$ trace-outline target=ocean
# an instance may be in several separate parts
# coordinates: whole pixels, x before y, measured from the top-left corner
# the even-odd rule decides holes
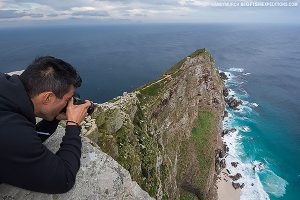
[[[83,79],[83,86],[78,90],[82,97],[100,103],[122,94],[125,91],[129,92],[139,86],[157,78],[173,64],[197,49],[205,47],[211,52],[216,62],[216,66],[231,78],[226,81],[226,85],[230,90],[230,94],[242,100],[242,104],[237,111],[228,109],[229,115],[224,121],[224,128],[235,128],[237,130],[225,136],[224,140],[229,147],[229,152],[226,162],[232,173],[241,173],[243,177],[238,182],[245,183],[242,193],[241,199],[280,199],[291,200],[298,199],[300,192],[300,81],[300,25],[273,24],[124,24],[122,25],[65,26],[51,26],[7,28],[0,27],[0,72],[6,72],[24,69],[36,56],[51,55],[65,60],[77,68]],[[240,162],[236,168],[231,166],[230,162]]]

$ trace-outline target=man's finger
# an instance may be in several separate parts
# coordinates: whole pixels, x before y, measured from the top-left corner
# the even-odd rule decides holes
[[[91,102],[92,101],[86,100],[85,99],[85,104],[87,108],[91,106],[92,105]]]
[[[68,106],[73,106],[74,105],[73,102],[73,97],[71,97],[68,102]]]

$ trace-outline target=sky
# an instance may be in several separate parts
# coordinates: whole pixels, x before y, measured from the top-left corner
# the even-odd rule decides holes
[[[300,0],[150,0],[55,0],[0,0],[0,26],[11,25],[37,24],[84,23],[178,23],[300,23]]]

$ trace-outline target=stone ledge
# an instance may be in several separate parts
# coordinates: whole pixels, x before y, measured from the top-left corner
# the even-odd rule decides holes
[[[0,184],[0,199],[18,200],[16,199],[24,200],[28,199],[35,200],[60,200],[71,199],[75,200],[90,199],[127,199],[125,200],[134,199],[152,199],[147,192],[143,191],[135,181],[132,181],[129,172],[116,162],[112,157],[101,151],[99,147],[89,139],[85,137],[82,137],[82,147],[81,166],[76,177],[76,182],[73,188],[69,192],[62,194],[46,194],[34,192],[19,188],[6,184]],[[63,127],[59,126],[54,134],[44,143],[52,152],[56,152],[59,148],[65,132]]]

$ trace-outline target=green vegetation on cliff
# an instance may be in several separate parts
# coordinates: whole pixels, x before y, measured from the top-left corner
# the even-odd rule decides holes
[[[112,156],[121,165],[130,172],[133,180],[137,181],[140,186],[152,196],[155,196],[157,191],[157,180],[155,164],[156,164],[157,143],[153,136],[148,133],[145,129],[144,123],[145,119],[143,113],[137,104],[137,110],[134,116],[133,122],[127,120],[123,121],[123,124],[114,134],[111,130],[110,126],[117,126],[111,120],[118,118],[118,112],[110,110],[99,114],[96,121],[97,127],[98,125],[99,139],[98,144],[102,150]]]
[[[192,130],[192,137],[182,141],[180,148],[181,148],[181,152],[179,160],[180,169],[182,170],[178,174],[178,182],[182,182],[183,194],[182,199],[194,199],[189,197],[193,194],[202,200],[204,196],[211,165],[213,160],[213,147],[214,149],[213,141],[214,135],[212,127],[213,123],[213,117],[212,113],[208,112],[199,112],[198,117]],[[190,151],[195,151],[196,157],[195,161],[194,166],[197,170],[193,172],[195,174],[189,174],[191,171],[187,167],[191,166],[186,164],[191,161],[191,158],[189,157]],[[198,185],[200,188],[193,188],[192,185]],[[190,176],[194,176],[193,180],[189,180]],[[187,192],[191,193],[188,196]]]
[[[197,159],[199,163],[199,168],[200,172],[199,181],[200,186],[204,188],[206,187],[210,166],[212,164],[214,153],[213,149],[214,149],[213,141],[214,135],[212,127],[213,121],[213,117],[212,113],[208,112],[200,112],[195,126],[192,130],[192,138],[195,142],[196,148],[197,154],[196,152]]]

